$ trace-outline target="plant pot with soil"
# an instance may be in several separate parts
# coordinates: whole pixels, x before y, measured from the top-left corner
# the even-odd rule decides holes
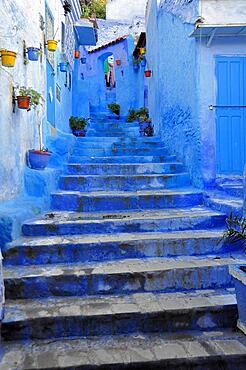
[[[48,149],[38,150],[32,149],[27,151],[27,163],[30,168],[37,170],[44,170],[47,166],[49,162],[50,158],[50,157],[52,153],[47,150]]]
[[[32,107],[36,109],[36,108],[40,103],[43,99],[40,93],[39,93],[35,90],[33,88],[22,86],[17,86],[15,89],[15,93],[17,97],[17,104],[19,109],[30,110]]]
[[[72,132],[74,136],[79,137],[85,137],[86,135],[86,127],[89,121],[89,119],[82,117],[77,117],[71,116],[69,120],[69,124]]]
[[[121,60],[120,59],[116,59],[116,65],[119,66],[121,65]]]

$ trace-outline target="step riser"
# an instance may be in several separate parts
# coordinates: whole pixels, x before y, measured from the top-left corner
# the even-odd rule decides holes
[[[153,177],[149,177],[145,176],[136,178],[124,177],[105,177],[103,176],[95,178],[90,177],[61,177],[59,184],[60,189],[64,190],[85,191],[99,191],[103,190],[108,191],[112,190],[119,191],[134,191],[138,190],[159,189],[165,189],[186,186],[190,185],[190,179],[188,174],[182,174],[182,175],[166,177],[165,176]]]
[[[23,277],[19,278],[5,279],[6,298],[9,299],[45,298],[49,297],[98,295],[127,294],[149,292],[166,292],[187,291],[195,289],[219,289],[233,286],[233,279],[229,273],[227,265],[222,266],[199,266],[199,268],[183,268],[160,271],[153,271],[134,273],[120,273],[120,272],[101,274],[102,273],[94,274],[89,271],[81,271],[81,274],[61,273],[57,265],[58,273],[56,276]]]
[[[175,240],[150,240],[115,242],[81,243],[69,243],[65,245],[58,244],[31,246],[17,246],[8,250],[3,254],[5,261],[5,266],[16,265],[34,265],[64,263],[79,263],[108,261],[138,258],[151,258],[168,257],[191,256],[211,254],[217,255],[228,251],[228,246],[221,243],[219,238],[214,238],[194,239]]]
[[[199,229],[209,229],[215,227],[224,227],[225,223],[225,216],[221,215],[222,216],[202,216],[194,218],[188,218],[188,217],[173,219],[131,220],[132,221],[123,220],[117,222],[109,219],[102,222],[89,222],[81,224],[82,223],[71,222],[68,224],[31,224],[24,224],[22,228],[23,234],[27,236],[51,236],[60,235],[93,234],[119,233],[138,232],[158,232],[192,229],[196,230]]]
[[[87,156],[71,156],[69,162],[72,163],[81,163],[79,164],[88,163],[128,163],[154,163],[171,162],[176,160],[176,156],[122,156],[115,156],[109,157],[111,156],[100,157],[90,156],[93,157]]]
[[[243,207],[238,207],[232,206],[225,204],[218,203],[212,199],[205,196],[204,198],[204,202],[205,206],[206,206],[216,211],[217,211],[221,212],[225,214],[229,217],[232,212],[235,217],[236,215],[240,217],[243,215]]]
[[[87,165],[83,164],[73,165],[72,164],[67,166],[67,171],[69,174],[80,175],[107,175],[105,174],[112,175],[110,174],[128,175],[153,174],[153,173],[157,174],[178,173],[182,172],[184,168],[182,164],[155,164],[123,165],[106,165],[108,164],[102,165],[101,164],[95,165],[96,164]]]
[[[165,155],[167,154],[167,150],[163,148],[159,149],[151,149],[147,148],[145,149],[137,149],[133,148],[119,149],[117,148],[113,149],[112,146],[111,147],[102,149],[88,148],[86,148],[74,149],[72,156],[87,156],[85,155],[92,156],[114,156],[127,155],[125,156],[132,155],[149,155],[147,154],[154,156]]]
[[[95,197],[72,194],[67,194],[55,194],[51,195],[51,205],[53,210],[62,210],[82,212],[105,211],[109,210],[110,211],[137,209],[159,209],[194,206],[202,204],[202,194],[186,194],[182,195],[178,194],[152,195],[146,195],[118,196],[93,196]]]
[[[7,341],[18,340],[41,339],[51,339],[69,337],[80,337],[103,336],[139,333],[151,333],[178,332],[184,330],[204,330],[204,323],[208,322],[212,323],[209,329],[217,330],[220,328],[235,328],[237,319],[237,309],[236,305],[229,305],[222,308],[221,306],[202,309],[198,309],[178,311],[165,311],[153,313],[133,313],[115,314],[104,316],[82,316],[78,317],[74,316],[66,317],[59,316],[54,318],[50,318],[31,320],[24,320],[19,322],[9,323],[3,323],[2,328],[2,338]]]

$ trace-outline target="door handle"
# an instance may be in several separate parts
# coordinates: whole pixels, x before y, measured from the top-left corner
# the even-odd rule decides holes
[[[211,105],[210,104],[209,109],[212,110],[215,108],[246,108],[246,105],[242,105],[238,106],[234,105]]]

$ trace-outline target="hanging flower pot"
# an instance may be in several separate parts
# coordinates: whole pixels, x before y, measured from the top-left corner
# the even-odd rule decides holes
[[[31,100],[30,96],[17,96],[17,100],[18,108],[20,109],[29,110],[30,108],[30,100]]]
[[[57,41],[52,39],[53,40],[47,40],[47,47],[49,51],[54,52],[56,51],[57,47],[57,43],[58,43]]]
[[[121,60],[120,59],[116,59],[116,65],[119,66],[121,65]]]
[[[143,47],[139,49],[140,55],[144,55],[146,52],[146,48],[143,48]]]
[[[80,51],[79,50],[75,50],[74,53],[75,58],[78,59],[80,58]]]
[[[31,61],[38,61],[40,52],[40,49],[38,48],[33,47],[29,47],[28,49],[27,47],[28,59]]]
[[[139,68],[139,64],[138,63],[134,63],[133,66],[133,68],[136,72]]]
[[[59,65],[60,71],[63,72],[67,72],[68,68],[67,62],[61,62]]]
[[[30,168],[37,170],[44,170],[47,166],[49,162],[51,154],[51,152],[47,151],[36,150],[32,149],[27,152],[27,163]]]
[[[141,66],[144,67],[146,66],[147,62],[145,58],[144,57],[141,61]]]
[[[81,59],[81,63],[84,64],[86,64],[86,59],[87,61],[86,57],[82,57]]]
[[[145,77],[151,77],[152,71],[150,70],[146,70],[144,71]]]
[[[14,67],[17,53],[15,52],[4,49],[0,50],[0,52],[2,61],[2,65],[5,67]]]

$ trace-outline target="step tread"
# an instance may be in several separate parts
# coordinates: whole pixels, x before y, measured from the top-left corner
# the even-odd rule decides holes
[[[127,259],[123,260],[87,263],[44,265],[15,266],[3,267],[4,279],[17,279],[38,277],[65,276],[86,276],[99,275],[130,274],[153,273],[181,269],[198,269],[204,267],[215,267],[239,264],[245,264],[245,255],[228,256],[226,255],[222,257],[209,256],[203,257],[186,256],[171,258]]]
[[[131,241],[158,240],[169,239],[167,240],[173,241],[189,239],[206,239],[215,238],[219,240],[221,239],[223,234],[223,230],[219,229],[214,229],[210,230],[188,230],[182,231],[160,232],[124,233],[102,234],[93,234],[71,235],[56,236],[42,237],[22,237],[9,244],[5,251],[17,246],[25,247],[26,246],[54,245],[58,244],[61,245],[72,244],[70,243],[79,244],[106,243],[117,242],[126,243]]]
[[[8,300],[7,299],[5,307],[5,316],[3,320],[3,324],[22,321],[39,319],[40,318],[64,317],[77,316],[107,316],[124,314],[149,313],[156,313],[166,311],[170,311],[183,312],[191,310],[204,310],[210,307],[216,309],[219,307],[236,305],[236,298],[234,289],[225,289],[223,290],[198,290],[186,293],[140,293],[121,296],[100,296],[37,299]]]
[[[214,365],[223,358],[227,361],[233,361],[240,358],[246,361],[246,350],[245,337],[238,332],[234,332],[230,330],[222,330],[215,332],[207,333],[192,331],[173,334],[157,335],[153,334],[146,335],[138,334],[126,336],[115,336],[112,338],[89,338],[33,341],[2,344],[2,355],[0,361],[0,366],[2,370],[15,369],[18,362],[18,370],[23,370],[28,368],[29,370],[40,369],[80,368],[85,370],[90,367],[95,368],[101,365],[110,370],[121,365],[120,369],[125,369],[127,365],[141,364],[145,366],[149,364],[149,369],[153,369],[155,364],[166,364],[169,369],[182,365],[188,366],[196,361],[201,364],[203,360],[207,364],[210,359],[214,360]]]
[[[93,165],[94,167],[94,165],[110,167],[121,166],[129,166],[134,167],[141,166],[148,166],[146,167],[157,165],[159,166],[164,165],[183,165],[183,163],[174,161],[170,162],[166,161],[168,162],[154,162],[140,163],[142,162],[136,163],[130,163],[132,162],[126,163],[127,162],[121,163],[99,163],[101,162],[90,164],[92,163],[81,163],[83,164],[74,163],[70,162],[66,164],[69,166],[87,166],[89,167]]]
[[[237,207],[243,207],[243,199],[240,199],[236,197],[229,196],[228,194],[214,193],[206,192],[205,195],[207,197],[212,201],[221,205],[225,205]]]
[[[66,178],[79,178],[77,179],[83,178],[87,179],[88,178],[96,178],[94,179],[101,178],[111,179],[126,178],[137,178],[135,179],[142,178],[164,178],[179,177],[186,176],[190,175],[186,172],[182,172],[180,173],[175,173],[155,174],[107,174],[103,175],[85,174],[86,175],[80,174],[71,175],[69,174],[60,176],[61,179]]]
[[[114,212],[67,212],[63,211],[59,212],[55,211],[56,212],[47,213],[41,218],[40,216],[36,219],[25,221],[24,225],[41,224],[47,224],[68,223],[75,222],[79,223],[98,222],[120,221],[124,220],[128,221],[152,219],[167,219],[187,217],[193,218],[197,217],[206,216],[223,216],[223,213],[218,211],[214,211],[208,208],[200,206],[189,208],[176,208],[156,210],[134,210],[126,212],[122,211]]]

